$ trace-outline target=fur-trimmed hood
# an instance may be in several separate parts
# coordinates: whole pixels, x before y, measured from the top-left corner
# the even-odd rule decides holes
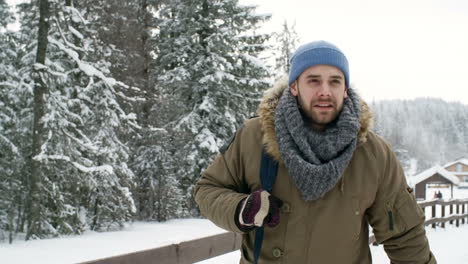
[[[269,154],[277,161],[281,161],[281,155],[279,150],[279,146],[277,142],[275,128],[275,111],[280,98],[285,88],[288,88],[288,80],[286,76],[277,81],[273,87],[266,91],[262,99],[257,112],[260,118],[260,122],[263,134],[263,144],[265,145],[266,151]],[[371,128],[373,122],[372,113],[366,102],[361,99],[361,117],[360,121],[361,127],[358,135],[359,139],[359,144],[365,143],[367,139],[367,135]]]

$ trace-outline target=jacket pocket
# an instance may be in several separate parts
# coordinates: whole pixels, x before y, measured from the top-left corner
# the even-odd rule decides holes
[[[412,228],[424,222],[424,213],[420,207],[417,203],[415,197],[411,194],[405,189],[398,194],[394,205],[390,210],[392,217],[389,216],[389,227],[390,231],[395,231],[399,233],[403,233]],[[392,226],[394,230],[391,230]]]

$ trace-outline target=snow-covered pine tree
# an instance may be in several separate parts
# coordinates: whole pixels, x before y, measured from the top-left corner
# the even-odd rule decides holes
[[[79,5],[86,9],[86,13],[93,13],[96,19],[93,24],[101,41],[111,48],[106,58],[111,64],[110,70],[113,77],[132,86],[137,86],[140,92],[135,92],[133,88],[129,95],[132,99],[139,98],[130,102],[123,100],[127,109],[134,109],[138,114],[138,119],[141,126],[137,134],[133,134],[127,142],[132,149],[130,167],[135,173],[135,188],[133,192],[136,198],[136,205],[138,218],[144,220],[156,220],[160,221],[179,216],[181,198],[177,182],[169,175],[171,170],[176,165],[166,161],[171,159],[171,154],[167,152],[163,155],[160,150],[167,150],[160,145],[167,143],[162,138],[161,133],[165,133],[165,129],[153,129],[154,117],[150,111],[155,102],[154,87],[151,74],[152,48],[150,44],[154,38],[152,31],[157,26],[154,19],[155,13],[165,1],[161,0],[147,0],[132,2],[93,0],[79,1]]]
[[[95,230],[100,230],[115,227],[130,219],[135,210],[131,193],[133,172],[127,166],[129,151],[127,147],[117,136],[119,130],[131,130],[136,116],[124,112],[117,101],[115,86],[126,87],[125,85],[107,76],[109,72],[109,64],[100,56],[105,48],[93,37],[95,33],[82,12],[75,8],[72,1],[48,1],[40,0],[40,12],[38,40],[26,44],[31,53],[37,50],[36,62],[29,71],[35,78],[35,133],[31,166],[34,177],[30,177],[32,184],[29,193],[28,238],[70,233],[79,233],[88,227]],[[23,16],[23,34],[36,35],[37,29],[34,25],[35,18],[39,17],[37,1],[20,6]],[[49,29],[40,31],[42,22],[47,22]]]
[[[48,1],[40,0],[34,3],[28,2],[19,5],[19,10],[21,17],[20,21],[22,26],[21,31],[21,36],[37,36],[28,41],[27,38],[21,38],[24,42],[26,54],[22,59],[22,64],[20,70],[31,80],[30,85],[33,95],[33,101],[31,106],[33,114],[32,125],[32,136],[31,153],[28,155],[27,164],[30,170],[27,175],[25,190],[26,194],[25,212],[24,216],[26,228],[26,239],[35,238],[37,235],[42,234],[41,227],[47,222],[44,204],[46,201],[41,199],[42,189],[43,169],[40,163],[32,158],[40,152],[40,147],[45,135],[41,120],[44,115],[44,100],[46,89],[45,85],[40,79],[39,73],[34,74],[31,66],[34,62],[45,63],[45,57],[47,45],[47,34],[49,26],[48,20],[49,12],[49,8]]]
[[[288,22],[285,20],[282,27],[282,31],[273,34],[274,43],[273,54],[275,58],[275,64],[274,68],[275,78],[279,78],[285,74],[289,73],[290,65],[290,59],[294,50],[296,49],[298,44],[300,40],[295,29],[295,23],[291,25],[288,25]]]
[[[22,187],[25,183],[25,179],[22,174],[25,166],[24,151],[24,144],[31,135],[24,128],[30,124],[25,125],[25,120],[28,120],[25,102],[31,97],[31,93],[25,90],[23,85],[21,85],[21,77],[17,70],[19,62],[18,58],[22,56],[19,44],[19,34],[16,32],[9,32],[5,27],[14,20],[13,14],[9,10],[9,6],[2,0],[0,0],[0,17],[2,17],[0,24],[0,139],[0,241],[8,239],[11,244],[16,232],[21,228],[23,205]]]
[[[14,22],[14,16],[10,9],[9,5],[7,4],[5,0],[0,0],[0,32],[5,32],[6,30],[7,25]]]
[[[239,5],[237,0],[212,1],[204,0],[176,0],[167,4],[159,13],[159,23],[158,40],[155,44],[157,57],[156,63],[157,87],[160,100],[155,108],[160,110],[156,117],[159,121],[159,127],[164,126],[168,132],[167,141],[176,148],[172,161],[181,165],[173,175],[177,175],[186,196],[185,208],[189,214],[196,214],[192,196],[192,189],[201,172],[211,162],[221,145],[234,133],[244,120],[253,114],[262,91],[268,86],[268,73],[258,55],[264,49],[267,36],[255,34],[255,30],[268,16],[256,14],[255,7]]]
[[[166,133],[153,131],[151,134],[156,136],[157,138],[144,137],[151,140],[146,145],[142,144],[135,152],[134,168],[138,184],[137,190],[134,194],[138,201],[137,206],[140,219],[148,220],[165,221],[169,219],[183,216],[181,210],[184,197],[180,189],[177,175],[175,175],[178,165],[173,158],[176,151],[169,149],[175,147],[171,144],[165,144],[164,140]]]
[[[119,95],[118,99],[123,109],[128,112],[133,112],[140,115],[145,105],[143,98],[148,86],[148,66],[151,60],[150,53],[147,49],[147,39],[152,27],[152,22],[151,18],[155,3],[162,0],[121,1],[89,0],[75,1],[75,8],[81,10],[89,23],[89,29],[94,30],[93,37],[99,40],[103,45],[101,55],[109,64],[109,76],[120,82],[127,84],[132,89],[122,89],[118,87],[115,88]],[[132,135],[125,135],[129,141]]]
[[[116,79],[134,87],[145,87],[146,76],[147,72],[147,63],[145,60],[145,38],[149,25],[146,28],[142,26],[144,22],[151,24],[150,4],[158,0],[126,1],[85,0],[75,3],[76,7],[82,9],[87,16],[91,15],[88,20],[92,22],[98,37],[111,50],[108,50],[107,59],[111,64],[109,68],[112,74]]]
[[[119,87],[115,88],[122,94],[126,94],[126,98],[120,97],[123,108],[127,111],[131,110],[137,113],[137,117],[141,128],[135,133],[124,135],[128,146],[132,149],[129,164],[131,170],[135,172],[135,187],[132,191],[136,199],[136,205],[138,218],[144,220],[163,220],[177,216],[181,198],[177,195],[180,191],[176,182],[171,182],[171,178],[165,178],[169,169],[175,165],[162,161],[168,159],[166,154],[160,154],[161,144],[165,143],[161,135],[166,130],[153,128],[154,118],[151,112],[151,108],[154,103],[154,87],[151,74],[152,48],[150,44],[154,38],[152,31],[157,26],[154,19],[155,13],[166,0],[145,0],[134,2],[91,0],[86,0],[76,3],[84,10],[88,17],[94,18],[91,23],[97,33],[96,35],[108,48],[104,58],[111,64],[109,68],[112,76],[116,79],[130,85],[133,89],[124,91],[120,91]],[[129,97],[133,100],[125,100]],[[165,208],[175,208],[174,210]]]

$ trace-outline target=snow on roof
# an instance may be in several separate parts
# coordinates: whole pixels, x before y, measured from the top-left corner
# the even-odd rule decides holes
[[[416,184],[421,182],[429,178],[437,173],[448,180],[454,184],[458,184],[459,183],[459,179],[453,174],[442,167],[437,165],[433,167],[414,176],[408,178],[408,181],[411,186],[415,186]]]
[[[466,158],[461,158],[459,159],[454,161],[446,164],[446,165],[443,166],[443,168],[446,168],[455,164],[460,163],[464,164],[464,165],[468,166],[468,159]]]

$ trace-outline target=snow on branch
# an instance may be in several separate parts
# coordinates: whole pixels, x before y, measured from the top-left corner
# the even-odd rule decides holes
[[[158,128],[150,126],[149,125],[149,130],[153,132],[157,132],[168,133],[168,131],[164,128]]]
[[[217,142],[216,137],[209,129],[205,128],[203,128],[201,132],[196,136],[195,140],[199,143],[199,147],[202,148],[206,149],[211,152],[214,153],[218,152],[219,150]]]
[[[120,91],[114,91],[115,94],[123,99],[127,101],[136,102],[142,102],[146,101],[145,98],[140,97],[136,96],[130,97],[126,96],[125,94]],[[120,81],[113,79],[114,81],[114,85],[117,85],[128,90],[132,90],[137,92],[141,92],[141,89],[137,87],[133,86],[130,86]],[[109,78],[107,79],[111,79],[113,78]]]
[[[9,139],[5,137],[1,134],[0,135],[0,141],[2,141],[7,145],[9,146],[11,150],[14,154],[19,155],[19,153],[18,149]]]
[[[109,174],[114,174],[114,171],[112,166],[108,165],[104,165],[92,167],[87,167],[75,162],[72,162],[72,163],[75,167],[81,171],[86,173],[99,172],[103,172]]]
[[[55,45],[61,50],[64,52],[77,63],[78,66],[81,71],[90,77],[94,77],[95,76],[102,80],[103,81],[110,87],[114,86],[117,82],[115,79],[106,77],[102,72],[91,65],[87,63],[80,60],[79,56],[77,52],[67,47],[62,43],[49,36],[48,39],[49,42]]]
[[[77,23],[81,22],[85,25],[90,23],[85,19],[83,17],[79,11],[75,8],[70,6],[66,6],[65,5],[64,10],[72,14],[72,18],[73,22]]]
[[[241,58],[242,57],[251,64],[258,68],[266,70],[268,70],[268,68],[264,62],[256,57],[246,54],[241,54]]]
[[[108,165],[105,165],[88,167],[73,161],[71,161],[70,157],[63,155],[38,155],[33,158],[33,159],[38,161],[45,160],[55,160],[68,162],[70,163],[76,168],[82,172],[87,173],[100,172],[110,174],[114,174],[114,170],[112,166]]]
[[[67,74],[65,73],[55,71],[51,69],[47,66],[43,64],[39,63],[34,63],[33,65],[33,69],[36,71],[45,71],[50,74],[54,76],[60,77],[65,79],[67,78]]]
[[[73,27],[70,24],[69,27],[68,27],[71,33],[76,36],[76,37],[80,39],[84,39],[84,36],[78,31]]]
[[[0,86],[7,86],[11,88],[16,88],[17,85],[15,83],[6,81],[2,81],[1,83],[0,81]]]
[[[60,35],[63,40],[67,46],[76,50],[80,50],[81,51],[86,52],[83,48],[79,47],[69,42],[64,35],[59,23],[57,19],[55,18],[53,18],[54,22],[55,22]],[[50,40],[50,37],[49,38]]]
[[[251,93],[242,94],[233,92],[229,90],[224,90],[225,93],[231,96],[235,97],[240,98],[247,101],[256,102],[260,101],[260,99],[257,94]]]
[[[193,109],[190,113],[180,119],[174,127],[177,130],[181,128],[184,124],[188,124],[190,129],[192,132],[193,133],[197,133],[197,129],[195,128],[193,120],[198,120],[198,116]],[[169,127],[169,125],[173,125],[171,124],[177,121],[173,121],[165,125],[165,127]]]
[[[83,139],[87,141],[88,142],[85,142],[82,140],[75,137],[69,133],[67,131],[63,130],[64,134],[71,139],[77,143],[81,146],[86,148],[95,153],[97,153],[98,149],[95,145],[92,144],[90,139],[84,134],[79,130],[76,131]]]
[[[117,95],[123,99],[127,101],[136,102],[145,102],[146,100],[144,98],[140,97],[129,97],[125,95],[125,94],[120,91],[116,91],[116,95]]]

